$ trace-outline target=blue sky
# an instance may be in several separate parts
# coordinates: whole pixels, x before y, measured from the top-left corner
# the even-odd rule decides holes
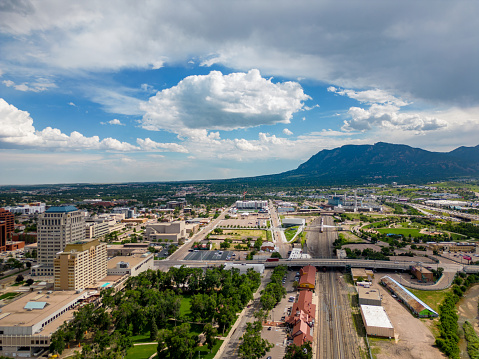
[[[227,2],[216,0],[198,2],[139,1],[85,2],[6,0],[0,6],[0,184],[152,181],[227,178],[277,173],[295,168],[318,151],[348,144],[370,144],[380,141],[400,143],[435,151],[448,151],[460,146],[479,145],[479,62],[477,4],[469,1],[444,2],[432,8],[424,3],[409,1],[393,4],[381,1],[313,2],[262,1]]]

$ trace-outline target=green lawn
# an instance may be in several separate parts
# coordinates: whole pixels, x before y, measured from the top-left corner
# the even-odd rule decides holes
[[[422,236],[422,235],[418,229],[414,228],[380,228],[375,230],[379,232],[388,234],[390,233],[403,235],[404,237],[408,237],[410,234],[412,238],[413,237],[417,237]]]
[[[131,336],[130,339],[131,339],[133,344],[138,343],[144,343],[151,342],[150,337],[150,332],[147,332],[147,333],[134,336]]]
[[[127,354],[126,359],[147,359],[157,351],[157,344],[150,344],[146,345],[137,345],[129,349]]]
[[[296,233],[298,229],[298,227],[292,227],[285,230],[284,231],[285,236],[287,241],[293,240],[292,239]]]
[[[19,293],[11,292],[7,293],[6,293],[0,296],[0,300],[6,299],[10,299],[15,297],[20,294]]]
[[[191,313],[191,296],[189,295],[183,295],[182,298],[180,306],[180,315],[187,316],[189,316]]]
[[[194,352],[193,358],[197,358],[200,356],[198,356],[199,354],[202,359],[213,359],[216,353],[219,349],[223,341],[224,340],[218,340],[216,344],[213,348],[211,353],[209,353],[209,350],[207,346],[200,347],[196,347],[195,350],[195,354]]]
[[[425,303],[429,305],[431,308],[437,312],[439,306],[442,302],[446,294],[450,292],[451,290],[450,288],[448,289],[437,291],[425,291],[413,289],[407,289],[410,291]]]

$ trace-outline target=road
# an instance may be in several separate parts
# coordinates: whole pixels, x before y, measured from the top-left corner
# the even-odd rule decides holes
[[[269,203],[272,231],[273,241],[277,247],[279,253],[281,254],[282,258],[288,258],[288,252],[291,250],[292,246],[291,244],[287,243],[284,233],[281,229],[282,226],[280,218],[272,201],[270,199]]]
[[[199,242],[205,239],[206,235],[217,226],[219,222],[225,218],[225,216],[232,207],[229,207],[223,211],[216,219],[214,219],[208,224],[204,227],[198,232],[176,251],[165,260],[170,261],[175,261],[183,259],[191,248],[194,242]]]
[[[236,327],[232,328],[230,333],[223,344],[224,349],[222,353],[217,353],[216,358],[220,354],[222,359],[225,358],[238,358],[238,348],[241,341],[240,339],[245,331],[247,323],[255,321],[254,313],[258,311],[261,307],[260,300],[260,292],[263,290],[270,279],[271,271],[267,271],[262,278],[260,286],[258,290],[254,294],[254,299],[251,305],[244,309],[239,318]]]

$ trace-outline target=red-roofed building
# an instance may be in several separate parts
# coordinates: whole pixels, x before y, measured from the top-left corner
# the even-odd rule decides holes
[[[303,289],[313,289],[315,288],[316,268],[313,266],[304,266],[300,271],[300,279],[299,283],[298,288]]]
[[[311,291],[307,290],[304,290],[299,293],[298,301],[294,303],[291,311],[291,315],[288,316],[285,321],[292,329],[291,334],[293,338],[293,343],[298,346],[302,345],[306,342],[313,342],[312,329],[314,325],[316,312],[316,305],[312,303],[313,295]],[[301,269],[301,274],[306,278],[311,272],[315,277],[316,270],[314,267],[309,266]],[[311,269],[302,270],[309,267],[313,268]],[[313,282],[313,289],[314,287],[314,280]]]

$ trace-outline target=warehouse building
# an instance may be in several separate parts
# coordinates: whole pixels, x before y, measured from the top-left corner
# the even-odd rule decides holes
[[[382,306],[368,305],[360,305],[361,315],[366,329],[367,335],[381,337],[394,338],[394,328],[385,311]]]
[[[399,300],[405,304],[412,312],[415,315],[419,317],[437,317],[439,314],[432,309],[408,290],[396,281],[389,276],[381,277],[381,282],[389,291],[397,296]]]
[[[358,286],[357,288],[359,301],[359,305],[364,305],[381,306],[381,296],[378,289],[362,287],[363,286]]]

